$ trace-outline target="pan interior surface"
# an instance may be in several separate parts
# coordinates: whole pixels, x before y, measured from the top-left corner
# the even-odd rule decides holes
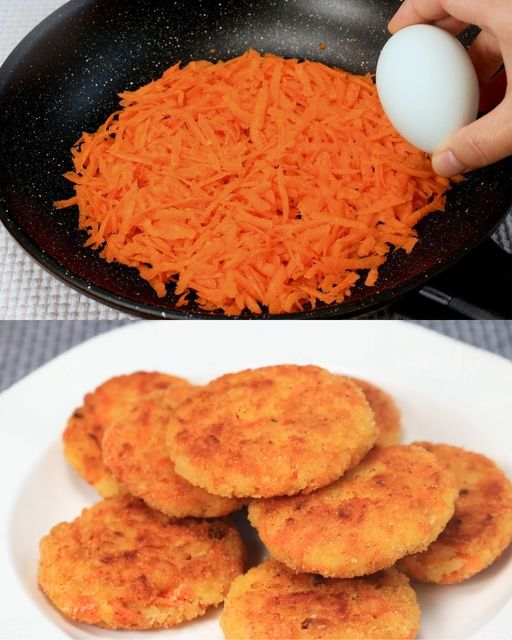
[[[44,266],[73,287],[104,302],[133,313],[154,316],[213,316],[198,308],[176,309],[176,297],[171,293],[161,300],[134,269],[104,262],[97,252],[82,247],[87,234],[77,231],[77,211],[54,211],[52,202],[72,196],[73,190],[61,174],[71,169],[70,148],[84,131],[94,131],[119,105],[118,93],[149,83],[178,61],[231,59],[251,48],[288,57],[317,60],[356,73],[373,72],[380,52],[388,37],[386,25],[399,4],[393,0],[290,0],[281,3],[274,0],[151,0],[75,0],[65,5],[30,34],[13,53],[0,72],[0,216],[11,234]],[[417,286],[462,255],[489,234],[506,214],[512,200],[511,160],[474,173],[449,194],[446,214],[434,214],[418,225],[421,241],[411,255],[396,251],[381,270],[377,288],[355,287],[349,302],[339,306],[321,307],[305,316],[357,315],[383,304]]]

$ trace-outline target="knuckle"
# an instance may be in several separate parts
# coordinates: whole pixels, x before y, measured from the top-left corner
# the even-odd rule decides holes
[[[472,133],[468,133],[463,140],[463,146],[466,151],[467,149],[468,154],[472,159],[471,165],[485,166],[491,164],[492,161],[486,148],[485,141],[481,136]]]

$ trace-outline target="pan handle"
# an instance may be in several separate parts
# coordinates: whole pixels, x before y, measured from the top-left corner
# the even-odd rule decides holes
[[[471,319],[512,319],[512,256],[489,238],[449,270],[431,281],[413,296],[417,298],[416,307],[420,309],[425,308],[427,302],[433,302],[445,308],[441,315],[447,314],[451,317]]]

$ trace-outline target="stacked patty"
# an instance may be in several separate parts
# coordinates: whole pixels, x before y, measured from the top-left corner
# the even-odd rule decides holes
[[[66,458],[79,474],[106,499],[87,509],[73,522],[59,524],[41,541],[38,580],[42,589],[57,608],[71,619],[112,629],[149,629],[168,628],[203,615],[209,607],[221,604],[235,578],[243,572],[245,559],[244,543],[235,527],[222,517],[240,508],[241,500],[215,496],[191,484],[176,474],[167,450],[167,424],[172,411],[197,390],[186,380],[160,373],[138,372],[111,379],[86,396],[83,406],[72,414],[63,436]]]
[[[421,612],[408,578],[443,583],[465,580],[492,563],[508,545],[512,537],[512,488],[506,476],[487,458],[453,447],[428,443],[398,444],[402,429],[399,411],[390,395],[369,382],[334,374],[315,366],[280,365],[227,374],[200,388],[168,374],[138,373],[110,380],[86,397],[84,406],[72,415],[64,435],[66,457],[79,474],[105,496],[111,496],[83,512],[74,522],[57,525],[42,541],[39,583],[52,602],[70,619],[118,629],[166,628],[194,618],[226,599],[221,625],[226,638],[395,638],[416,638]],[[244,549],[240,533],[223,517],[247,504],[249,517],[271,556],[244,575]]]

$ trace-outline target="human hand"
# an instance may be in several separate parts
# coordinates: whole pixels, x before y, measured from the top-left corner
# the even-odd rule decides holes
[[[436,25],[456,35],[472,24],[479,26],[482,30],[470,48],[469,53],[477,72],[481,87],[486,87],[504,63],[508,77],[512,79],[512,4],[510,0],[405,0],[389,24],[389,31],[393,34],[407,26],[420,23]],[[432,162],[434,170],[440,175],[449,177],[494,163],[512,154],[512,90],[510,82],[503,101],[490,113],[473,123],[458,130],[433,153]]]

